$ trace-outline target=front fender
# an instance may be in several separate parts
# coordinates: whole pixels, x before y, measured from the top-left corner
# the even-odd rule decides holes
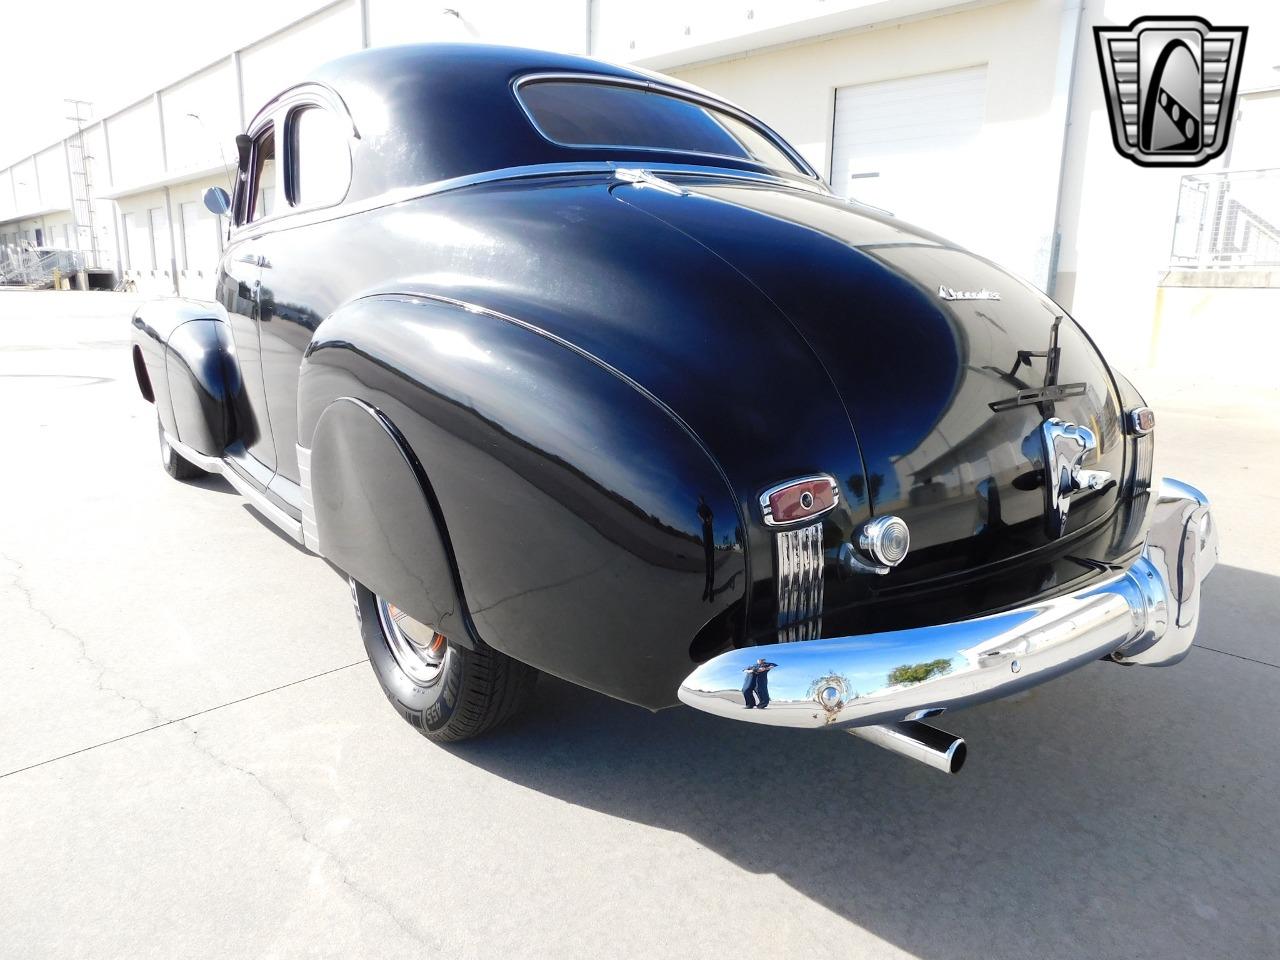
[[[547,672],[651,709],[673,704],[677,685],[696,663],[730,646],[739,635],[748,582],[742,517],[723,473],[694,434],[653,396],[574,347],[510,318],[428,297],[380,296],[349,304],[319,326],[301,368],[298,435],[310,444],[310,486],[320,551],[374,590],[380,581],[415,594],[386,596],[420,620],[449,608],[452,589],[476,639]],[[352,484],[377,491],[386,473],[407,471],[397,457],[354,450],[339,456],[334,404],[359,400],[378,415],[422,469],[419,494],[402,484],[362,499],[357,512],[369,512],[360,524],[337,519]],[[448,585],[434,565],[400,552],[394,532],[420,511],[423,500],[438,511],[440,545],[452,568]]]
[[[197,452],[212,457],[220,457],[237,435],[236,402],[243,392],[232,338],[223,308],[219,304],[179,299],[166,299],[143,304],[133,315],[133,359],[139,388],[145,398],[155,403],[163,429]]]

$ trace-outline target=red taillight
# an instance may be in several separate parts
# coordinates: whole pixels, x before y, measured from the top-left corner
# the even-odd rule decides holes
[[[826,474],[792,481],[770,488],[759,498],[765,523],[773,526],[811,519],[824,513],[838,504],[838,489],[834,479]]]

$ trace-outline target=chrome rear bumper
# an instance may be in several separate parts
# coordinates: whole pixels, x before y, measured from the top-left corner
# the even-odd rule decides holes
[[[1197,627],[1201,583],[1217,561],[1217,535],[1206,496],[1190,485],[1167,478],[1160,483],[1144,553],[1127,571],[1100,585],[1012,611],[971,620],[900,631],[734,649],[700,666],[680,685],[679,698],[688,705],[717,715],[768,725],[807,728],[846,728],[918,720],[950,710],[1006,696],[1101,658],[1153,666],[1172,665],[1186,656]],[[741,691],[745,672],[761,658],[775,665],[767,674],[767,707],[748,709]]]

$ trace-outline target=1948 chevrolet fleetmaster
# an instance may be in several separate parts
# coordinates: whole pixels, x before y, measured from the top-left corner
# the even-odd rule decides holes
[[[1189,484],[1152,478],[1155,416],[1129,381],[1108,366],[1082,328],[1048,297],[979,256],[883,212],[838,198],[793,147],[744,111],[680,82],[591,60],[512,48],[425,45],[367,51],[336,61],[266,104],[240,138],[234,193],[211,189],[206,203],[230,219],[215,303],[163,299],[136,311],[132,347],[139,389],[156,406],[162,462],[176,478],[219,472],[273,524],[349,576],[364,641],[379,682],[400,713],[432,740],[456,740],[487,730],[520,707],[540,670],[653,710],[681,702],[738,721],[805,728],[839,728],[953,773],[965,759],[964,742],[921,721],[1042,682],[1094,660],[1165,666],[1185,656],[1196,628],[1200,585],[1217,558],[1208,500]]]

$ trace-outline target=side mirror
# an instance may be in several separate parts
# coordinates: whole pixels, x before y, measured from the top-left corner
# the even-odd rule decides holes
[[[215,186],[206,190],[203,196],[204,206],[216,216],[224,216],[231,210],[231,198],[225,189]]]

